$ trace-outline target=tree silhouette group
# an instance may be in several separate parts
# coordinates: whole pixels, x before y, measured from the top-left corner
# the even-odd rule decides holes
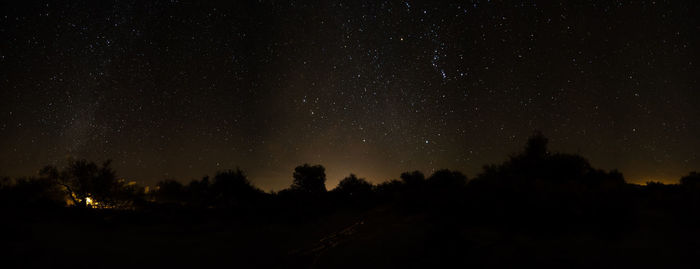
[[[72,161],[63,167],[45,166],[36,177],[0,178],[0,208],[6,212],[31,212],[35,209],[82,212],[88,216],[132,212],[161,221],[180,216],[190,222],[212,213],[230,221],[250,220],[252,225],[285,230],[291,237],[301,229],[300,223],[314,227],[332,219],[340,212],[351,212],[362,221],[352,220],[349,226],[332,233],[306,249],[280,254],[294,258],[284,259],[282,264],[307,266],[317,262],[321,254],[360,231],[365,218],[374,218],[376,223],[384,223],[378,236],[388,236],[401,230],[402,236],[389,239],[401,242],[403,236],[420,238],[421,234],[428,236],[419,242],[433,246],[420,254],[436,261],[461,259],[468,248],[475,260],[461,260],[461,264],[494,265],[489,259],[479,260],[479,255],[486,257],[494,252],[479,253],[485,248],[468,245],[476,239],[464,239],[466,226],[483,231],[492,229],[537,238],[580,236],[584,232],[588,238],[602,238],[606,240],[622,236],[624,230],[634,226],[649,234],[646,222],[656,223],[660,214],[669,229],[688,231],[700,224],[700,217],[693,213],[700,209],[700,174],[692,172],[680,179],[679,184],[649,182],[645,185],[628,184],[620,172],[596,169],[581,155],[549,152],[547,138],[538,132],[528,140],[523,150],[501,163],[484,166],[482,172],[473,178],[469,178],[460,172],[446,169],[438,170],[427,176],[419,171],[404,172],[396,179],[374,184],[354,174],[344,177],[334,189],[327,191],[325,168],[320,165],[303,164],[293,169],[289,188],[276,192],[266,192],[255,186],[241,169],[219,171],[211,178],[207,176],[185,184],[173,179],[162,180],[153,186],[145,187],[118,178],[109,161],[99,164],[83,160]],[[405,252],[392,254],[410,260]],[[418,260],[418,264],[437,264]],[[324,230],[320,226],[309,231]],[[397,220],[387,220],[398,214]],[[691,238],[696,234],[685,234]]]
[[[410,196],[416,199],[438,199],[447,195],[465,195],[469,192],[477,198],[479,193],[507,196],[530,193],[549,194],[583,195],[593,193],[613,193],[638,188],[658,188],[666,185],[656,182],[650,182],[647,187],[627,184],[621,173],[615,170],[607,171],[593,168],[587,160],[579,155],[549,152],[547,146],[549,140],[540,133],[536,133],[528,141],[523,152],[512,156],[501,164],[484,166],[482,173],[470,180],[460,172],[445,169],[436,171],[427,178],[419,171],[401,173],[400,180],[391,180],[376,185],[352,174],[341,180],[332,191],[327,192],[325,168],[320,165],[303,164],[295,168],[292,175],[293,180],[289,188],[276,193],[267,193],[254,186],[241,169],[218,171],[212,180],[206,176],[199,180],[193,180],[188,185],[172,179],[161,180],[153,187],[145,188],[118,178],[109,160],[100,165],[84,160],[76,160],[61,168],[47,166],[41,169],[38,177],[2,178],[0,188],[4,205],[21,206],[41,206],[45,205],[121,209],[133,209],[156,204],[188,207],[211,208],[233,208],[252,207],[269,202],[276,197],[287,199],[312,199],[383,201],[400,196]],[[676,186],[690,192],[700,190],[700,174],[693,172],[680,179],[680,184]]]

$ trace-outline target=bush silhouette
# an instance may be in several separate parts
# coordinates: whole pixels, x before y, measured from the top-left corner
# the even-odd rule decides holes
[[[425,177],[423,173],[419,171],[414,171],[412,172],[406,172],[402,173],[400,177],[402,181],[406,184],[410,186],[417,186],[421,185],[425,183]]]
[[[467,177],[460,172],[456,171],[451,171],[447,169],[443,169],[435,172],[427,179],[427,183],[429,187],[436,188],[457,189],[462,188],[466,185],[467,181]]]
[[[237,169],[218,172],[214,178],[211,194],[212,194],[217,206],[224,207],[230,207],[239,206],[252,203],[264,193],[250,183],[243,171]]]
[[[325,185],[326,177],[325,173],[325,169],[323,166],[319,165],[310,166],[309,164],[305,164],[295,168],[293,175],[294,180],[290,188],[294,191],[310,194],[318,194],[327,192]]]
[[[681,178],[680,181],[681,186],[692,189],[700,189],[700,173],[694,172],[692,172],[687,175]]]
[[[375,190],[378,195],[380,199],[386,200],[392,198],[402,191],[406,184],[402,181],[394,179],[387,181],[383,182],[376,185]]]
[[[608,172],[594,169],[586,159],[579,155],[559,153],[550,153],[547,148],[548,139],[538,132],[529,138],[523,152],[513,156],[508,160],[498,165],[485,165],[483,171],[473,182],[473,186],[487,186],[518,191],[534,190],[565,191],[572,191],[586,189],[594,190],[611,189],[619,189],[626,184],[621,174],[615,170]]]
[[[64,206],[66,197],[59,185],[55,184],[52,180],[45,178],[25,177],[19,178],[14,181],[6,177],[0,180],[0,206],[27,207],[47,207]]]
[[[208,176],[204,176],[201,180],[192,180],[186,188],[187,200],[186,202],[191,206],[196,207],[206,207],[213,206],[214,202],[214,192]]]
[[[357,178],[357,175],[351,174],[340,181],[337,187],[333,191],[342,195],[348,197],[359,199],[366,199],[372,194],[373,190],[373,185],[367,181],[363,178]]]
[[[72,161],[64,168],[60,172],[56,167],[50,166],[44,167],[40,172],[41,175],[64,187],[66,194],[75,206],[82,207],[101,207],[120,208],[129,207],[137,195],[135,186],[131,186],[124,181],[116,179],[116,173],[111,167],[111,161],[106,161],[100,166],[94,163],[83,160]]]
[[[535,132],[535,134],[530,137],[527,142],[524,154],[530,158],[538,158],[540,159],[546,157],[549,153],[547,147],[549,140],[540,132]]]
[[[156,189],[153,193],[155,200],[161,203],[172,204],[181,204],[181,205],[186,203],[187,192],[186,188],[183,184],[175,180],[169,179],[167,180],[163,180],[157,183]]]

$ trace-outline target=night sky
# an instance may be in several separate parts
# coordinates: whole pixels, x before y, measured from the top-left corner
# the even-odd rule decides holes
[[[700,98],[698,60],[699,22],[697,1],[411,1],[237,1],[222,5],[170,1],[54,1],[46,2],[4,1],[0,6],[0,176],[35,175],[43,165],[64,165],[71,157],[99,161],[111,158],[119,176],[148,185],[169,177],[186,182],[223,169],[241,167],[254,184],[266,190],[289,187],[294,166],[306,163],[325,165],[329,188],[352,172],[375,183],[398,177],[402,171],[421,170],[428,174],[439,168],[457,169],[474,178],[485,164],[500,162],[521,149],[529,136],[538,129],[550,138],[551,151],[583,154],[596,168],[619,169],[629,182],[643,183],[649,180],[675,182],[683,175],[700,168]]]

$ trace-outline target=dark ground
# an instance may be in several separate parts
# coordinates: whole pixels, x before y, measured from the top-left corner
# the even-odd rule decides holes
[[[265,216],[261,214],[233,215],[218,211],[162,210],[151,212],[119,211],[60,208],[50,210],[6,212],[4,221],[3,250],[4,263],[20,268],[201,268],[220,265],[230,267],[261,267],[344,268],[441,267],[449,265],[491,268],[533,266],[552,268],[558,267],[605,268],[698,268],[700,253],[700,231],[694,218],[660,208],[621,213],[609,219],[601,218],[590,220],[548,212],[521,214],[442,212],[426,207],[390,202],[362,209],[339,209],[305,217]],[[551,217],[537,218],[539,213],[551,213]]]
[[[693,172],[673,185],[651,182],[643,186],[626,183],[619,172],[594,169],[584,158],[576,155],[547,153],[545,137],[533,136],[523,152],[498,165],[486,165],[483,173],[470,180],[457,171],[439,170],[427,178],[418,171],[403,173],[400,179],[374,185],[353,175],[344,179],[331,191],[326,191],[324,167],[304,165],[295,168],[292,188],[275,193],[265,193],[251,185],[240,170],[218,173],[211,183],[207,177],[185,186],[175,181],[161,182],[157,191],[147,194],[119,196],[138,192],[113,192],[100,197],[130,199],[129,206],[120,210],[88,208],[85,204],[67,207],[64,201],[66,193],[55,191],[62,182],[56,169],[45,178],[15,181],[0,188],[1,243],[1,268],[206,268],[215,267],[272,268],[680,268],[700,268],[700,173]],[[103,182],[119,183],[110,169],[104,168],[85,185],[70,181],[76,186],[117,186],[116,190],[130,190],[118,184],[108,185]],[[80,161],[60,174],[64,177],[81,179],[84,171],[97,171],[97,166]],[[82,193],[94,195],[101,188],[92,188]]]

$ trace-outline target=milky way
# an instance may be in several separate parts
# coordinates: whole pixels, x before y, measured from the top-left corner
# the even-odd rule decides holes
[[[551,150],[582,154],[596,167],[621,170],[629,182],[674,181],[690,171],[700,169],[700,136],[697,46],[700,28],[696,1],[498,1],[298,1],[264,1],[223,5],[211,5],[178,1],[135,1],[50,3],[2,3],[0,17],[0,175],[33,175],[45,164],[63,164],[71,158],[112,159],[120,176],[148,184],[167,178],[190,180],[223,169],[241,167],[261,188],[278,190],[290,186],[292,169],[303,162],[326,166],[330,187],[351,172],[375,182],[396,178],[402,171],[421,170],[427,173],[440,168],[458,169],[473,178],[484,164],[499,162],[521,148],[528,136],[538,129],[550,138]]]

